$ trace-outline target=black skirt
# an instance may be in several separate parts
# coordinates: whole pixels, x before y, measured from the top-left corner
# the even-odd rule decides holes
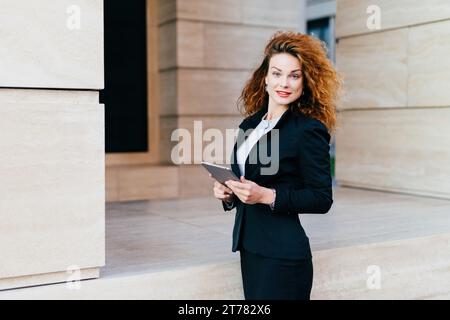
[[[252,253],[241,249],[240,251],[242,276],[245,300],[309,300],[313,281],[313,270],[312,259],[292,260],[271,258]]]

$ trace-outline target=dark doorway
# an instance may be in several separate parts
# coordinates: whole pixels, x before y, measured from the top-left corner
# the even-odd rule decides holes
[[[130,0],[128,1],[104,1],[104,46],[105,68],[105,89],[100,92],[100,102],[105,104],[106,139],[105,144],[107,153],[129,152],[148,152],[147,91],[146,13],[146,0]]]
[[[330,49],[331,41],[335,41],[330,37],[332,36],[330,26],[330,18],[326,17],[327,18],[323,18],[314,20],[309,20],[307,23],[307,30],[308,34],[312,35],[318,38],[326,43],[328,49],[329,47]],[[328,56],[328,58],[332,59],[333,57]],[[328,55],[330,52],[329,50]]]

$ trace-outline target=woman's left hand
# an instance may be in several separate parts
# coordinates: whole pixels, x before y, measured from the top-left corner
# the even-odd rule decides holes
[[[260,186],[254,182],[246,179],[242,175],[240,182],[230,180],[225,183],[242,202],[248,204],[253,204],[258,203],[269,204],[273,202],[274,195],[271,189]]]

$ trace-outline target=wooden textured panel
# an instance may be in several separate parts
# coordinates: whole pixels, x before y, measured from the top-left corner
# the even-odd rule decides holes
[[[82,268],[104,265],[104,214],[105,188],[104,165],[104,113],[102,105],[94,104],[48,103],[17,103],[0,103],[0,126],[2,130],[0,137],[0,148],[5,151],[0,156],[0,193],[2,197],[0,204],[0,251],[3,258],[0,267],[0,278],[64,271],[71,265],[76,265]]]
[[[171,22],[160,27],[158,31],[158,48],[159,70],[163,69],[172,68],[177,65],[177,45],[176,41],[177,37],[176,22]]]
[[[408,29],[397,30],[379,33],[342,39],[339,42],[337,48],[337,66],[344,78],[345,92],[345,96],[341,102],[339,108],[397,107],[407,105],[407,79],[408,75],[407,56]]]
[[[117,172],[119,183],[119,201],[125,201],[147,199],[153,199],[176,198],[178,195],[178,173],[176,167],[148,166],[138,165],[140,166],[125,166],[117,168]]]
[[[207,70],[183,69],[179,69],[178,74],[178,110],[179,114],[204,115],[208,114],[212,115],[217,114],[238,115],[239,113],[237,109],[236,102],[246,81],[250,77],[250,73],[246,71]]]
[[[226,154],[227,147],[224,143],[230,143],[229,150],[230,152],[234,143],[232,138],[226,140],[226,129],[230,130],[230,135],[232,135],[232,130],[238,129],[239,124],[243,118],[242,116],[214,116],[193,116],[167,117],[161,118],[161,126],[162,130],[161,134],[161,156],[164,162],[168,164],[174,164],[179,160],[171,158],[172,149],[176,146],[184,146],[176,140],[171,142],[171,135],[174,130],[178,129],[186,129],[190,134],[191,144],[190,155],[191,164],[195,162],[199,164],[204,153],[209,153],[207,147],[209,145],[213,146],[211,140],[207,141],[204,135],[207,129],[215,129],[219,132],[208,132],[213,135],[220,132],[223,138],[224,147],[216,146],[218,163],[224,163],[229,162],[230,153]],[[194,155],[194,138],[201,147],[197,150],[200,150],[198,155]],[[211,161],[209,157],[202,160]],[[183,138],[185,135],[184,130],[181,134]],[[180,142],[183,139],[179,138]],[[216,158],[214,154],[212,155]]]
[[[444,22],[434,23],[412,28],[410,29],[409,42],[409,55],[408,104],[411,106],[450,106],[450,60],[449,56],[450,48],[450,43],[448,40],[450,37],[450,20]]]
[[[207,43],[205,57],[205,66],[209,67],[253,69],[259,65],[262,59],[264,48],[272,35],[277,29],[273,28],[267,28],[217,24],[208,26],[205,31],[205,43]]]
[[[167,70],[160,73],[160,87],[161,89],[159,93],[161,97],[159,111],[161,115],[166,115],[177,114],[178,110],[178,105],[177,101],[179,101],[177,98],[179,94],[178,89],[177,75],[179,75],[179,71],[173,70]]]
[[[191,19],[205,21],[229,22],[236,23],[241,22],[241,4],[242,0],[222,0],[218,1],[204,0],[179,0],[177,3],[177,17],[183,19]]]
[[[427,1],[415,0],[337,0],[336,35],[338,38],[351,35],[374,32],[368,29],[367,24],[367,19],[373,14],[365,12],[370,5],[375,5],[380,8],[381,24],[381,30],[402,27],[445,19],[450,19],[450,6],[448,0],[431,0]]]
[[[450,108],[439,108],[427,109],[413,108],[409,109],[344,111],[342,115],[343,124],[336,134],[336,175],[338,183],[345,185],[371,188],[392,191],[401,191],[415,194],[435,196],[450,198],[450,168],[448,164],[450,160],[450,126]]]
[[[103,66],[103,0],[46,0],[29,2],[10,0],[0,0],[0,19],[1,23],[0,44],[0,87],[73,88],[100,89],[104,87]],[[79,17],[80,29],[69,29],[70,23],[75,16]],[[79,11],[69,11],[74,8]]]
[[[158,24],[161,24],[175,19],[177,10],[176,5],[177,1],[175,0],[146,0],[148,6],[150,2],[151,2],[157,1],[156,7],[158,12]]]
[[[270,0],[241,0],[243,13],[243,24],[253,24],[265,26],[274,26],[280,28],[289,28],[298,29],[301,21],[301,10],[302,8],[300,0],[280,0],[276,1]]]
[[[200,67],[204,66],[205,45],[204,34],[205,25],[200,22],[191,22],[179,20],[177,23],[177,66],[190,67]]]

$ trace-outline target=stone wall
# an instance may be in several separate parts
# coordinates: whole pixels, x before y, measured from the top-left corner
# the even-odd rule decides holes
[[[43,0],[34,2],[7,0],[0,0],[0,19],[2,23],[0,35],[0,149],[0,195],[0,289],[67,280],[70,274],[66,272],[68,268],[79,268],[80,272],[74,274],[74,279],[98,277],[99,267],[105,264],[105,238],[104,125],[104,108],[99,102],[98,90],[103,87],[103,2],[99,0]]]
[[[346,94],[340,106],[341,127],[336,134],[336,177],[340,185],[409,193],[414,194],[450,198],[450,111],[450,59],[448,55],[450,45],[447,40],[450,35],[450,6],[448,1],[436,0],[427,1],[409,0],[394,1],[382,0],[339,0],[337,4],[336,31],[338,40],[337,51],[337,66],[344,75]],[[372,18],[376,14],[371,5],[377,6],[381,23],[379,29],[368,29],[367,22],[374,26]]]

